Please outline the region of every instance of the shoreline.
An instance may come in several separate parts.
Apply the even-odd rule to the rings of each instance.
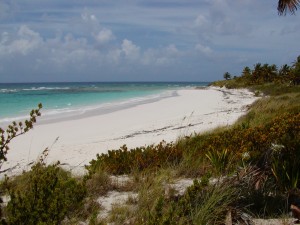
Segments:
[[[240,90],[231,90],[222,88],[210,87],[203,89],[181,89],[177,91],[178,96],[163,98],[157,101],[140,104],[110,112],[105,114],[93,115],[69,120],[57,121],[50,123],[39,123],[29,132],[13,140],[10,145],[10,150],[7,155],[8,161],[3,163],[1,170],[7,170],[6,174],[13,175],[29,169],[33,163],[37,160],[43,151],[48,147],[49,151],[46,161],[49,164],[59,161],[65,167],[70,170],[75,174],[80,175],[84,173],[84,165],[88,164],[91,160],[95,158],[97,153],[105,153],[109,150],[116,149],[125,144],[130,148],[153,144],[157,144],[163,140],[168,142],[175,141],[180,137],[196,133],[207,131],[220,126],[232,125],[240,116],[245,114],[247,106],[253,103],[257,98],[249,91],[244,89]]]
[[[159,100],[162,98],[171,97],[177,90],[187,88],[194,88],[200,86],[207,86],[208,82],[75,82],[68,82],[66,83],[39,83],[35,84],[27,83],[0,85],[0,94],[4,101],[2,102],[0,112],[0,126],[3,127],[7,126],[14,121],[23,121],[29,118],[28,114],[33,109],[37,107],[38,103],[43,103],[43,107],[42,112],[43,116],[39,119],[39,123],[58,122],[57,119],[61,121],[68,119],[75,119],[95,114],[106,113],[127,107]]]
[[[43,108],[42,116],[38,118],[37,125],[55,123],[71,120],[75,120],[94,116],[106,114],[125,109],[137,106],[139,105],[151,103],[162,100],[162,99],[176,97],[177,95],[177,90],[169,90],[161,91],[156,94],[151,94],[139,97],[135,97],[124,100],[115,100],[112,102],[107,102],[95,104],[79,106],[74,107],[67,109],[50,109],[44,110]],[[9,125],[14,121],[18,122],[22,121],[22,122],[29,118],[28,113],[31,111],[29,110],[27,114],[22,115],[10,118],[4,118],[0,119],[0,127],[5,127]]]

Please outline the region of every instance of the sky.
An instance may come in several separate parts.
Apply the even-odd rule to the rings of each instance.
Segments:
[[[228,72],[232,75],[240,75],[245,66],[253,67],[255,63],[264,63],[275,64],[279,67],[284,64],[291,65],[300,54],[299,50],[300,28],[299,11],[294,15],[279,16],[277,12],[277,0],[167,0],[161,1],[153,0],[13,0],[0,0],[0,83],[11,82],[51,82],[114,81],[211,81],[222,79],[224,73]]]

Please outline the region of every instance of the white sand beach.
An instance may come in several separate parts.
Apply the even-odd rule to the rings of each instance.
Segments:
[[[37,123],[32,130],[25,134],[16,138],[11,142],[9,151],[7,155],[7,161],[2,166],[1,170],[7,170],[8,175],[19,173],[24,170],[30,169],[30,167],[39,157],[45,148],[49,147],[49,154],[47,158],[47,163],[52,163],[59,160],[66,168],[71,169],[74,174],[83,174],[85,165],[91,160],[95,158],[97,153],[105,153],[110,149],[116,149],[125,144],[130,148],[152,144],[156,144],[163,140],[170,142],[171,141],[176,141],[177,137],[189,135],[195,132],[202,132],[216,127],[229,125],[234,122],[247,111],[247,106],[254,102],[256,99],[252,93],[246,90],[230,90],[221,88],[210,87],[203,89],[196,89],[178,90],[178,96],[162,99],[156,102],[144,104],[100,115],[93,115],[88,117],[42,124]]]

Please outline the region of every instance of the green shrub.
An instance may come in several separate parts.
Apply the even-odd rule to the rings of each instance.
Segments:
[[[194,150],[194,158],[201,157],[206,154],[214,154],[208,152],[213,152],[217,149],[226,149],[235,155],[234,159],[240,162],[244,153],[248,153],[253,163],[256,163],[272,146],[275,143],[281,144],[283,136],[289,135],[290,141],[298,139],[300,132],[300,113],[296,114],[288,114],[288,113],[277,117],[267,124],[260,126],[246,128],[243,126],[239,126],[220,132],[204,135],[196,136],[188,140],[190,146],[197,146],[196,150]]]
[[[84,185],[79,182],[75,179],[70,177],[70,174],[58,167],[58,164],[46,166],[40,163],[38,163],[31,168],[33,169],[25,174],[28,178],[26,185],[23,184],[23,189],[15,191],[15,188],[10,188],[9,192],[12,199],[8,202],[7,209],[7,220],[9,224],[58,224],[69,214],[80,207],[82,201],[85,195],[85,190]]]
[[[90,175],[95,173],[99,170],[103,170],[112,174],[119,175],[132,173],[130,172],[135,171],[141,171],[147,169],[153,169],[163,167],[166,165],[175,165],[179,163],[182,159],[182,149],[171,143],[167,143],[163,141],[157,145],[150,145],[145,147],[141,147],[129,150],[125,145],[117,150],[110,150],[105,154],[97,155],[97,159],[90,162],[90,165],[86,166],[86,168],[89,172]]]

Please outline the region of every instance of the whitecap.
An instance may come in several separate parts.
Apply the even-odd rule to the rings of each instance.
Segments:
[[[71,88],[69,87],[33,87],[31,88],[26,88],[21,90],[26,91],[34,91],[49,90],[67,90]]]
[[[7,93],[16,92],[19,90],[15,89],[0,89],[1,94],[2,93]]]

